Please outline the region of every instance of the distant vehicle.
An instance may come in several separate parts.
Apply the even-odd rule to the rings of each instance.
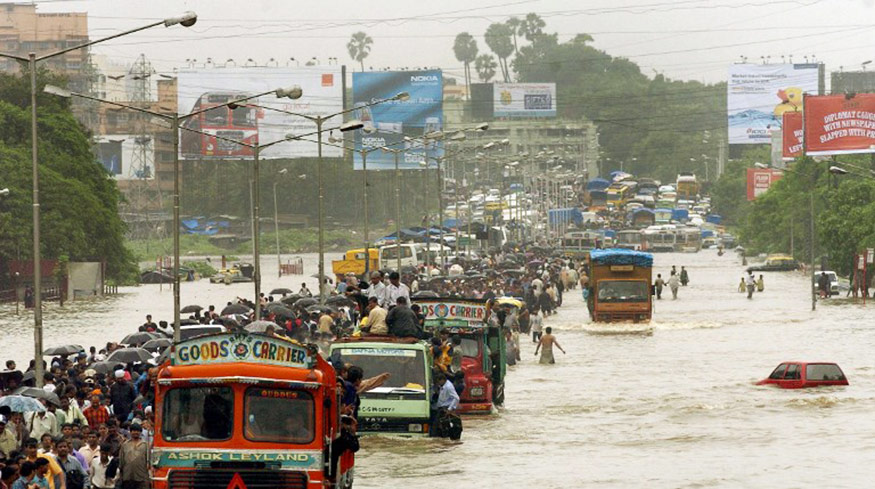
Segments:
[[[180,325],[180,340],[184,341],[195,337],[219,333],[223,333],[228,330],[222,325]]]
[[[780,271],[791,271],[799,269],[799,263],[791,256],[780,254],[776,254],[774,255],[769,255],[765,263],[761,265],[751,266],[746,271],[753,272]]]
[[[250,157],[254,154],[252,146],[258,144],[258,120],[264,117],[263,110],[252,106],[241,106],[231,109],[227,103],[251,95],[243,92],[207,92],[200,96],[192,108],[192,112],[205,111],[198,115],[188,119],[183,123],[182,127],[193,131],[182,130],[180,134],[180,147],[182,155],[209,157]],[[238,144],[232,141],[239,141],[249,146]],[[256,105],[258,100],[253,100],[249,102]]]
[[[816,271],[812,279],[815,291],[819,291],[818,284],[819,277],[824,273],[829,277],[830,281],[830,296],[839,294],[839,290],[838,277],[836,272],[832,271]]]
[[[850,385],[844,373],[836,363],[818,362],[809,363],[805,362],[783,362],[767,378],[757,382],[757,385],[774,385],[787,389],[793,389],[826,386]]]
[[[228,269],[221,269],[213,276],[209,279],[211,283],[228,283],[251,282],[254,280],[254,266],[247,263],[239,263]]]
[[[736,239],[733,235],[728,233],[724,233],[721,237],[721,244],[726,248],[734,248],[737,243]]]
[[[680,200],[694,200],[696,199],[700,189],[696,176],[692,173],[680,173],[677,177],[677,198]]]

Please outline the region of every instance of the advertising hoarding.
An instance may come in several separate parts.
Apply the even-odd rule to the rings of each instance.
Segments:
[[[443,129],[443,97],[442,74],[440,70],[413,71],[355,72],[352,77],[353,93],[353,106],[357,108],[354,117],[365,123],[365,128],[355,131],[354,170],[362,169],[361,149],[379,148],[384,146],[408,150],[399,156],[399,168],[404,169],[420,169],[420,161],[427,160],[430,167],[436,167],[436,158],[443,157],[442,142],[434,140],[423,140],[423,136]],[[395,155],[389,152],[373,151],[367,154],[367,170],[394,170]],[[374,101],[390,98],[401,92],[407,92],[411,96],[405,101],[391,101],[368,107],[363,106]],[[415,141],[405,141],[406,137]]]
[[[783,114],[783,128],[782,132],[783,148],[782,154],[784,159],[792,159],[796,157],[801,156],[803,147],[803,120],[802,113],[797,112]]]
[[[819,87],[820,64],[768,64],[764,65],[744,64],[735,64],[730,66],[727,88],[728,92],[727,100],[729,144],[768,144],[771,139],[771,131],[781,129],[783,113],[802,110],[803,94],[817,94]]]
[[[217,107],[187,121],[182,126],[227,138],[252,144],[264,144],[283,139],[289,134],[300,135],[316,132],[316,124],[306,119],[271,110],[243,106],[233,110],[222,105],[232,100],[296,85],[301,87],[303,95],[296,100],[266,95],[248,103],[308,115],[329,115],[343,110],[343,80],[340,66],[314,66],[310,67],[242,67],[181,70],[178,74],[178,110],[181,115],[213,106]],[[180,157],[187,159],[231,159],[252,158],[254,152],[250,148],[183,130],[180,135]],[[310,141],[289,141],[264,149],[260,154],[260,158],[283,158],[312,157],[317,155],[317,145]],[[324,145],[322,154],[327,157],[341,157],[343,152],[340,148]],[[307,138],[315,140],[315,135]]]
[[[99,137],[96,143],[97,149],[97,161],[117,180],[138,180],[155,178],[154,143],[152,136],[143,136],[131,134],[113,134]]]
[[[751,201],[769,189],[773,183],[781,179],[784,174],[779,170],[771,169],[747,168],[747,200]]]
[[[535,118],[556,117],[556,83],[494,83],[493,88],[493,108],[495,117],[514,118]]]
[[[829,155],[867,153],[875,153],[875,94],[857,94],[854,96],[834,95],[806,97],[806,110],[804,114],[804,135],[807,155]]]

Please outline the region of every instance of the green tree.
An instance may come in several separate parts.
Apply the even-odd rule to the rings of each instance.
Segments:
[[[348,53],[353,60],[359,62],[361,71],[364,71],[363,61],[369,54],[374,40],[364,32],[360,31],[353,34],[350,40],[347,44]]]
[[[470,65],[477,58],[478,48],[475,39],[468,32],[463,32],[456,36],[453,49],[456,59],[464,64],[464,70],[466,89],[470,99],[470,90],[471,76]]]
[[[42,94],[42,87],[47,83],[64,84],[63,80],[40,72],[38,80],[38,110],[41,228],[41,251],[45,259],[56,259],[65,256],[71,261],[106,261],[108,278],[128,280],[135,276],[137,269],[132,256],[124,246],[125,226],[118,214],[120,195],[115,181],[95,159],[86,130],[76,121],[66,100]],[[3,177],[3,185],[10,188],[10,198],[0,203],[0,259],[31,258],[32,244],[31,180],[29,82],[26,78],[0,75],[0,116],[4,129],[0,142],[0,173]]]
[[[518,28],[520,36],[521,35],[530,42],[534,43],[541,34],[543,34],[543,30],[546,25],[545,21],[540,16],[535,13],[529,13],[520,23]]]
[[[517,40],[518,32],[523,22],[519,17],[512,16],[505,22],[511,30],[514,49],[514,52],[517,56],[519,53]]]
[[[504,82],[510,82],[510,77],[507,59],[513,54],[514,48],[512,38],[512,33],[510,27],[504,23],[493,23],[487,29],[484,35],[485,41],[488,46],[498,58]]]
[[[479,79],[486,84],[495,76],[496,72],[497,64],[493,56],[489,54],[482,54],[475,59],[475,70],[477,71]]]

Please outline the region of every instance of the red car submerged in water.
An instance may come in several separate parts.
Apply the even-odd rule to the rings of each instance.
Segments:
[[[757,382],[757,385],[775,385],[782,388],[792,389],[825,386],[850,385],[842,370],[836,363],[824,362],[783,362],[767,378]]]

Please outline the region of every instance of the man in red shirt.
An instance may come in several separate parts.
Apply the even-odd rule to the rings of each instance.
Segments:
[[[100,425],[105,423],[110,418],[110,414],[106,407],[101,402],[99,395],[93,395],[91,398],[91,405],[82,412],[92,430],[96,430]]]

